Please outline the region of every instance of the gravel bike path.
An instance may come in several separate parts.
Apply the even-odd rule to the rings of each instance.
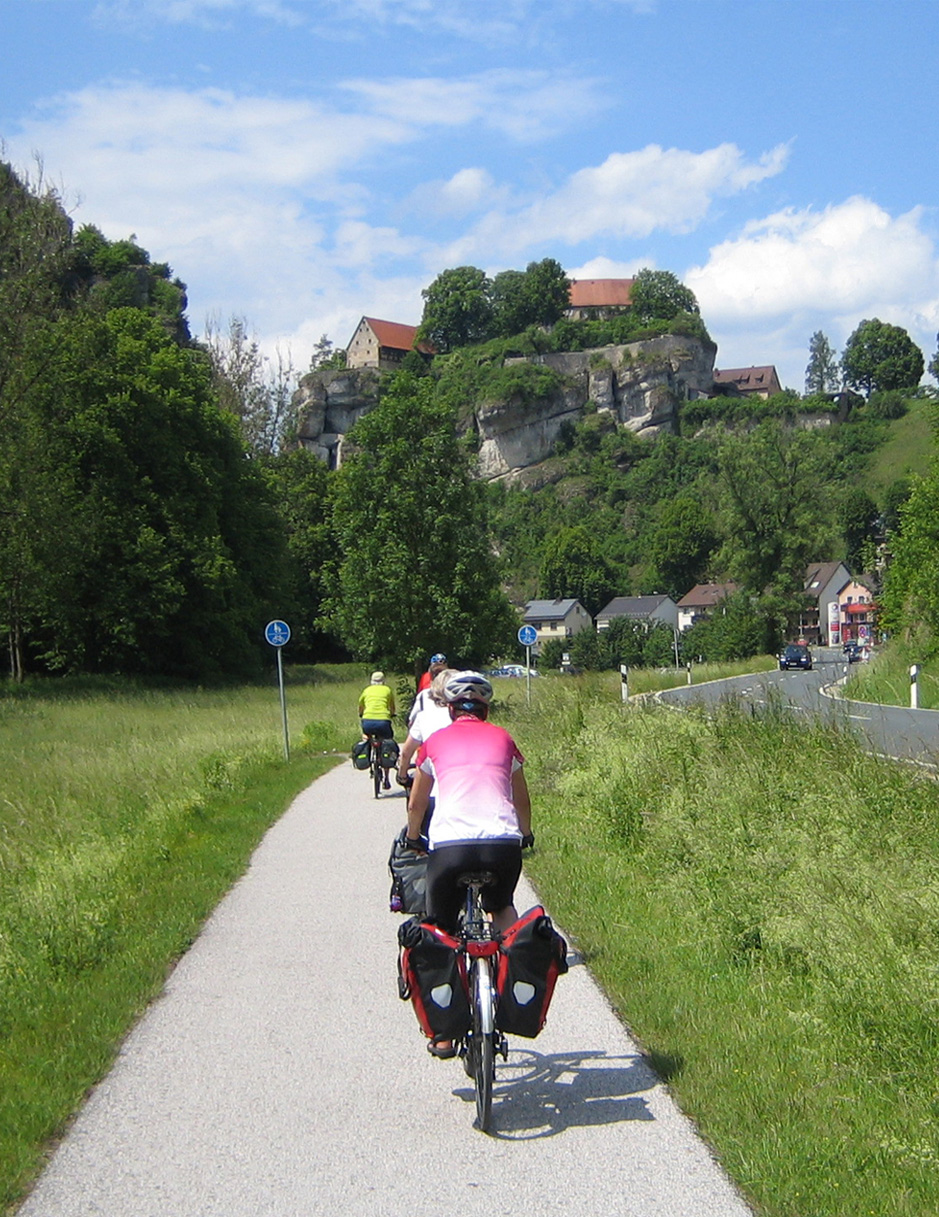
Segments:
[[[388,913],[386,861],[391,838],[406,818],[401,791],[373,800],[367,776],[345,764],[320,779],[300,795],[259,846],[245,875],[221,903],[150,1009],[128,1038],[111,1072],[91,1095],[20,1213],[21,1217],[366,1217],[437,1217],[450,1210],[472,1217],[612,1214],[623,1217],[746,1217],[750,1212],[647,1066],[582,963],[558,981],[547,1027],[536,1040],[510,1039],[509,1064],[499,1063],[489,1137],[475,1130],[472,1086],[459,1061],[430,1058],[411,1007],[396,997],[396,916]],[[517,895],[520,912],[537,901],[525,883]]]

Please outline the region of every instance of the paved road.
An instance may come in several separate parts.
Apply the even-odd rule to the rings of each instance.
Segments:
[[[398,918],[388,913],[385,866],[390,838],[404,821],[403,797],[371,799],[366,776],[345,765],[312,784],[264,839],[250,866],[170,977],[164,992],[128,1039],[114,1068],[89,1099],[21,1213],[21,1217],[365,1217],[436,1217],[451,1211],[470,1217],[578,1215],[582,1217],[748,1217],[747,1209],[647,1066],[581,963],[559,981],[548,1025],[537,1041],[513,1040],[508,1065],[500,1065],[489,1138],[473,1129],[473,1094],[459,1062],[429,1057],[410,1007],[397,999],[394,964]],[[525,890],[518,903],[527,908],[535,899]]]
[[[734,697],[747,704],[764,705],[780,701],[797,712],[807,712],[837,719],[850,725],[867,739],[873,751],[931,766],[939,765],[939,711],[911,709],[850,700],[840,695],[846,667],[838,650],[820,649],[814,652],[815,665],[811,672],[796,671],[760,673],[667,691],[656,695],[664,704],[679,705],[695,702],[713,704],[723,698]]]

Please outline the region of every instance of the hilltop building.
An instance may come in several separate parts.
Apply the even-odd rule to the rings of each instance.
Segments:
[[[571,280],[569,293],[570,305],[565,314],[570,320],[601,320],[606,319],[629,308],[631,303],[631,291],[634,279],[585,279],[583,280]]]
[[[765,399],[783,391],[774,365],[766,365],[724,370],[714,369],[714,390],[716,396],[753,396]]]
[[[349,368],[374,368],[380,371],[395,371],[408,351],[415,350],[428,357],[434,354],[434,348],[430,343],[417,341],[417,327],[363,316],[347,348],[345,365]]]

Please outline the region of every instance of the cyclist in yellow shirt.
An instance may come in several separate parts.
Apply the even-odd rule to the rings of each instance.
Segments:
[[[392,720],[396,710],[393,690],[384,683],[384,672],[376,671],[371,674],[370,683],[362,692],[359,699],[358,709],[363,737],[373,735],[383,739],[394,739]],[[389,771],[391,766],[383,766],[384,773],[383,782],[384,789],[390,789]]]

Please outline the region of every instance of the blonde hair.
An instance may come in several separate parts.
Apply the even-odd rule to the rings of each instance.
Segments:
[[[429,689],[431,700],[437,704],[442,706],[448,704],[444,695],[444,687],[449,679],[455,674],[457,670],[448,668],[444,668],[435,675],[431,682]]]

